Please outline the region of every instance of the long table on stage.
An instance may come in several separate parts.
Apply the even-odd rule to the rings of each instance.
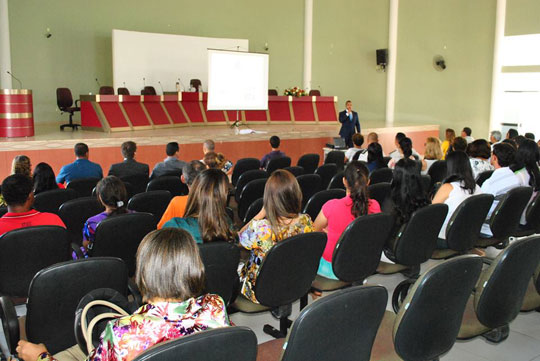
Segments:
[[[81,124],[84,129],[104,131],[108,132],[134,130],[156,129],[164,127],[175,127],[203,125],[220,125],[231,124],[237,119],[247,124],[282,124],[286,123],[309,124],[316,124],[337,122],[337,114],[336,109],[337,97],[331,96],[307,96],[303,97],[281,96],[268,96],[268,110],[224,111],[211,111],[207,110],[208,93],[181,92],[172,94],[150,96],[136,95],[80,95],[81,105]]]

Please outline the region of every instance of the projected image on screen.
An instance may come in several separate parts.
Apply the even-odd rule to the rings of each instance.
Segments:
[[[208,110],[268,110],[268,66],[269,58],[267,54],[262,54],[243,52],[238,52],[215,50],[208,50],[209,69],[208,76]]]

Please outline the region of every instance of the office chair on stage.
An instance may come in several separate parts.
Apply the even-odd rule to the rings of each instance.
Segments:
[[[63,131],[65,127],[69,127],[76,130],[82,125],[73,123],[73,116],[75,112],[80,112],[80,108],[78,105],[79,101],[78,98],[75,102],[75,106],[73,106],[73,99],[72,94],[69,88],[57,88],[56,92],[57,98],[57,106],[63,114],[64,112],[69,113],[69,124],[64,124],[60,126],[60,130]]]

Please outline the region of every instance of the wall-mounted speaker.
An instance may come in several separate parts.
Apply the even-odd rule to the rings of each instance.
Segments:
[[[382,66],[383,66],[387,65],[388,61],[388,49],[377,49],[376,52],[376,59],[377,65]]]

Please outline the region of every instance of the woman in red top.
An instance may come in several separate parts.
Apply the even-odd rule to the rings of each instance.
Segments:
[[[366,166],[362,163],[358,161],[352,161],[347,166],[344,173],[343,182],[346,188],[346,195],[344,198],[331,200],[325,203],[322,208],[314,223],[315,231],[325,231],[327,234],[327,243],[320,262],[318,274],[325,277],[333,279],[337,279],[332,269],[332,255],[339,238],[348,225],[356,218],[368,214],[381,213],[380,204],[375,200],[369,198],[367,189],[369,172]]]

